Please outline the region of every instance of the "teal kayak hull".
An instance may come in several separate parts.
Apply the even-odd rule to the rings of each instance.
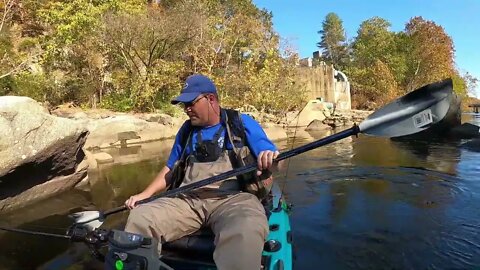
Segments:
[[[273,203],[273,208],[270,213],[268,220],[270,231],[266,243],[265,249],[262,255],[269,262],[266,269],[293,269],[293,257],[292,236],[289,215],[290,208],[285,201],[282,196],[281,190],[279,188],[277,184],[272,187]],[[275,243],[279,246],[272,248],[266,246],[275,246]]]

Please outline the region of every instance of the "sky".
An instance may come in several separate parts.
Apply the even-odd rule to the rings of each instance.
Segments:
[[[272,12],[274,28],[282,38],[288,40],[299,53],[301,58],[312,56],[312,52],[318,50],[317,44],[320,40],[320,36],[317,32],[322,29],[322,23],[328,13],[333,12],[337,14],[343,22],[348,41],[356,36],[358,28],[362,22],[375,16],[385,19],[391,23],[391,31],[403,31],[407,22],[413,17],[420,16],[427,20],[433,21],[444,28],[445,32],[453,39],[455,50],[455,60],[457,67],[461,74],[468,72],[480,80],[480,0],[392,0],[388,1],[374,0],[332,0],[328,1],[314,0],[252,0],[258,8],[264,8]],[[474,94],[480,99],[480,84]]]

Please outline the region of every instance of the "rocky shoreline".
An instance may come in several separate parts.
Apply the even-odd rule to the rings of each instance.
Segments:
[[[176,132],[187,118],[183,113],[179,118],[160,113],[120,113],[104,110],[83,110],[68,104],[49,110],[30,98],[24,97],[5,96],[0,98],[0,151],[1,155],[0,164],[0,213],[7,212],[54,195],[79,185],[88,185],[88,173],[98,169],[103,164],[113,164],[134,162],[155,157],[160,152],[168,152],[173,142]],[[289,131],[294,127],[298,136],[308,136],[308,132],[329,131],[338,126],[350,126],[363,120],[371,112],[365,111],[353,111],[333,112],[318,102],[312,101],[300,112],[291,112],[282,118],[259,112],[252,107],[247,106],[238,109],[252,116],[260,123],[269,137],[275,141],[287,139]],[[156,143],[154,147],[135,153],[136,146],[155,141],[162,143]],[[134,154],[126,155],[120,159],[114,158],[112,153],[130,151]]]

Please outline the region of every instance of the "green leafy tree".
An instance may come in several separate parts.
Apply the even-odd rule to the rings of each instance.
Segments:
[[[132,101],[136,110],[155,110],[157,98],[162,103],[166,103],[173,94],[172,90],[177,90],[181,87],[179,79],[185,74],[183,58],[186,47],[198,33],[196,26],[199,22],[198,12],[193,1],[187,2],[170,9],[168,13],[160,9],[150,8],[145,15],[114,15],[107,18],[105,22],[104,43],[109,45],[109,57],[112,70],[120,70],[115,73],[127,75],[115,78],[122,80],[125,88],[116,88],[120,92],[124,92]],[[125,85],[125,78],[129,78]]]
[[[254,57],[248,59],[245,68],[245,79],[248,85],[243,93],[244,99],[240,99],[240,104],[251,104],[261,111],[280,115],[284,115],[289,111],[293,109],[298,109],[298,107],[305,99],[305,93],[300,85],[296,85],[294,81],[295,71],[292,66],[283,62],[288,60],[282,59],[272,48],[262,60],[262,66],[259,66]],[[294,59],[289,60],[294,62]]]
[[[322,24],[322,30],[318,31],[321,37],[320,42],[316,44],[322,51],[322,60],[329,64],[333,64],[335,68],[339,69],[343,69],[347,63],[348,59],[348,54],[346,42],[345,31],[343,27],[343,23],[336,13],[328,13],[326,17]]]
[[[2,63],[1,70],[7,72],[25,60],[24,68],[6,75],[0,84],[11,93],[26,95],[49,102],[54,105],[64,102],[73,102],[83,106],[94,107],[98,104],[103,107],[124,111],[152,111],[157,109],[173,111],[169,101],[173,94],[177,94],[182,80],[191,73],[199,72],[211,76],[219,86],[222,100],[226,106],[239,106],[247,103],[269,112],[282,112],[289,108],[295,108],[301,101],[301,87],[294,85],[296,57],[280,48],[280,39],[273,29],[272,14],[265,10],[260,10],[249,0],[230,0],[226,1],[206,0],[173,0],[151,1],[129,0],[75,0],[71,1],[39,0],[11,0],[21,9],[20,15],[11,17],[20,27],[11,31],[10,27],[2,27],[0,49],[8,58],[9,68]]]
[[[452,78],[453,84],[453,88],[456,93],[461,97],[467,97],[467,86],[466,82],[462,76],[456,71],[455,72],[455,73],[450,76]]]
[[[352,78],[351,83],[351,88],[353,90],[353,96],[352,104],[353,108],[372,110],[377,108],[385,104],[398,95],[398,85],[394,75],[388,65],[378,59],[368,68],[358,68],[354,67],[349,70]]]
[[[15,81],[16,75],[21,76],[28,68],[34,64],[37,57],[40,54],[36,39],[30,36],[29,28],[35,28],[31,18],[33,13],[31,10],[32,1],[27,0],[23,1],[13,0],[4,0],[0,2],[0,94],[13,94],[18,90],[18,86]]]
[[[37,12],[39,19],[46,30],[42,42],[43,52],[41,61],[44,71],[50,77],[55,77],[57,93],[57,99],[49,101],[54,104],[70,101],[80,104],[88,103],[94,108],[102,96],[105,74],[105,60],[106,48],[99,38],[101,33],[103,18],[107,13],[138,13],[145,9],[144,1],[133,0],[121,1],[117,0],[101,1],[76,0],[72,1],[47,1]]]
[[[351,78],[352,84],[351,88],[353,103],[354,107],[373,109],[383,104],[398,95],[398,82],[402,77],[406,67],[404,55],[401,50],[401,45],[406,43],[405,38],[401,35],[389,31],[390,23],[382,18],[375,17],[365,21],[361,24],[356,37],[352,44],[352,63],[346,70],[347,75]]]
[[[395,44],[395,34],[389,31],[390,23],[382,18],[376,17],[365,21],[361,24],[356,37],[352,45],[354,65],[357,66],[366,67],[372,65],[375,61],[379,60],[386,63],[390,62],[390,56],[392,55]]]
[[[198,72],[206,74],[213,78],[219,87],[222,101],[226,106],[237,107],[246,104],[253,105],[263,111],[280,112],[299,105],[299,99],[291,98],[282,98],[287,92],[296,97],[302,97],[300,86],[293,89],[294,62],[281,57],[284,51],[279,48],[279,38],[273,30],[270,13],[259,10],[249,1],[227,1],[223,3],[218,1],[197,1],[202,12],[196,14],[207,18],[200,21],[197,26],[200,30],[200,34],[195,36],[186,53],[188,60],[187,69],[193,73]]]

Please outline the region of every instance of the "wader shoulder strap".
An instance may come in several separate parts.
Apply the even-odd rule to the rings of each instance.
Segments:
[[[169,183],[167,183],[168,188],[166,189],[171,190],[179,187],[183,181],[184,176],[186,168],[186,150],[190,141],[192,132],[190,122],[187,122],[184,132],[180,138],[179,144],[183,147],[182,152],[180,157],[174,164],[172,169],[171,178]]]
[[[186,127],[180,139],[179,144],[180,145],[183,147],[182,153],[179,159],[183,161],[185,160],[186,149],[187,149],[192,134],[192,130],[190,121],[187,121],[185,125],[186,125]]]
[[[237,147],[241,148],[242,146],[247,145],[246,134],[244,124],[241,115],[238,111],[231,109],[225,109],[225,114],[227,126],[227,128],[230,128],[230,132],[233,137],[233,141],[231,140],[232,145],[234,145],[234,148]]]
[[[232,111],[226,113],[227,121],[227,133],[233,148],[232,154],[229,154],[230,160],[234,168],[238,168],[247,165],[247,163],[254,162],[255,159],[252,154],[253,153],[246,139],[245,128],[240,113],[232,110]],[[242,190],[251,193],[261,200],[265,198],[268,191],[265,186],[264,182],[257,180],[263,180],[267,178],[258,178],[255,172],[250,172],[252,173],[236,176],[239,182]],[[236,145],[235,139],[239,139],[240,143]],[[264,175],[268,178],[270,176]]]
[[[234,110],[225,110],[225,116],[227,124],[226,123],[227,134],[233,149],[234,157],[230,156],[231,161],[233,166],[237,168],[246,165],[244,161],[241,153],[241,149],[246,145],[250,150],[250,147],[247,142],[246,139],[245,129],[239,112]]]

